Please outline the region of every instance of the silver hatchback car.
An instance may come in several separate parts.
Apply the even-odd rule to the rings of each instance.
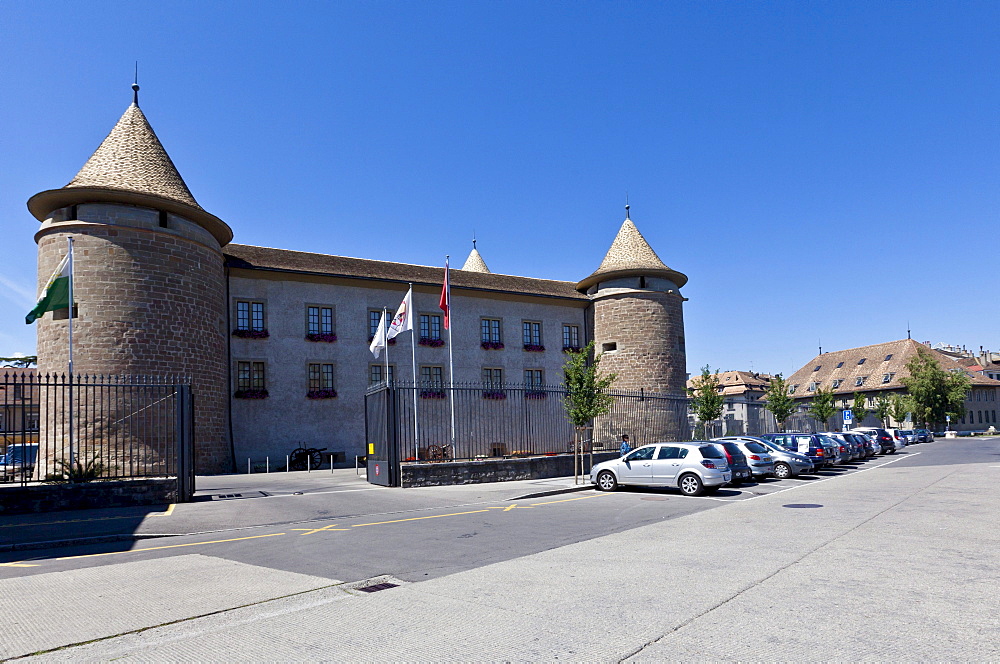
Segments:
[[[630,485],[679,488],[684,495],[695,496],[714,491],[731,481],[732,475],[723,452],[714,445],[704,442],[678,443],[668,442],[642,446],[622,457],[595,465],[590,474],[590,481],[603,491],[613,491],[620,485]]]
[[[752,436],[728,436],[716,440],[725,441],[747,441],[756,442],[766,447],[774,463],[774,476],[778,479],[784,479],[806,473],[813,473],[814,465],[808,456],[787,449],[769,440]]]

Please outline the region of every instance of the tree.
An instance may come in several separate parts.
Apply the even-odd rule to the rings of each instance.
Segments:
[[[944,423],[947,415],[957,417],[963,412],[966,395],[971,386],[971,379],[963,370],[949,371],[944,369],[931,350],[918,346],[916,356],[905,365],[911,375],[900,380],[906,387],[912,401],[914,419],[922,424],[936,426]]]
[[[892,395],[890,414],[892,418],[898,425],[903,423],[906,419],[907,415],[912,412],[911,397],[897,393]]]
[[[719,389],[718,370],[713,375],[706,364],[702,369],[701,375],[692,381],[693,387],[688,389],[692,397],[691,404],[692,409],[699,422],[699,427],[702,433],[696,433],[696,438],[702,438],[706,424],[719,418],[723,411],[724,397]]]
[[[789,395],[787,383],[779,373],[773,377],[768,388],[765,392],[765,408],[771,412],[782,430],[784,429],[784,424],[788,417],[795,411],[796,405],[795,400]]]
[[[810,416],[821,423],[821,428],[827,428],[829,419],[836,413],[835,398],[832,388],[818,388],[815,392],[812,403],[809,407],[808,412]]]
[[[887,421],[892,408],[892,400],[889,394],[885,392],[882,392],[875,397],[875,412],[883,427],[887,426]]]
[[[854,392],[854,400],[852,409],[854,417],[854,421],[857,426],[861,426],[869,414],[870,412],[866,405],[866,396],[859,392]]]
[[[0,364],[18,368],[25,368],[35,364],[37,364],[37,356],[20,356],[16,357],[0,357]]]
[[[614,373],[603,375],[599,372],[600,354],[596,355],[592,361],[588,361],[594,347],[592,340],[587,346],[575,352],[567,350],[568,358],[563,367],[566,392],[564,404],[568,418],[575,427],[586,427],[594,418],[609,412],[614,398],[605,392],[618,377]]]

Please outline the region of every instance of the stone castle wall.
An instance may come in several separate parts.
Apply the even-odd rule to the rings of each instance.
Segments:
[[[75,298],[79,315],[74,321],[74,373],[79,374],[114,374],[191,380],[195,397],[195,434],[196,468],[198,472],[220,472],[232,468],[228,431],[228,405],[225,286],[222,256],[217,243],[193,224],[170,215],[167,227],[160,227],[157,211],[121,205],[79,205],[78,220],[59,221],[59,213],[45,222],[36,237],[39,246],[38,275],[43,284],[65,254],[68,234],[75,238]],[[37,323],[39,372],[66,372],[68,359],[68,322],[63,311],[46,313]]]

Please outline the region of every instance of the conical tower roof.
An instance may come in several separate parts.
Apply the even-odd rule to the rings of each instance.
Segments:
[[[209,230],[223,246],[232,239],[232,232],[224,222],[204,210],[196,201],[138,105],[136,84],[136,96],[109,134],[72,180],[62,189],[44,191],[31,198],[28,203],[29,211],[42,222],[55,209],[69,205],[96,201],[129,203],[167,210],[194,221]]]
[[[577,289],[582,291],[599,282],[618,277],[635,276],[660,276],[671,280],[679,288],[687,282],[687,276],[670,268],[664,264],[629,217],[627,216],[611,246],[597,270],[578,284]]]
[[[478,250],[474,246],[465,263],[461,270],[484,273],[489,273],[491,272]]]

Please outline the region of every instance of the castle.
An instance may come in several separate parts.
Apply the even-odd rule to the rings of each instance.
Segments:
[[[664,264],[627,215],[599,268],[579,281],[558,281],[492,273],[475,247],[462,269],[451,270],[454,376],[448,376],[448,355],[438,303],[444,268],[309,253],[235,244],[231,227],[197,203],[139,107],[137,84],[132,102],[105,139],[68,185],[31,196],[27,208],[42,224],[37,232],[39,281],[43,285],[66,252],[68,235],[75,240],[74,372],[78,373],[182,377],[191,383],[195,397],[195,443],[197,470],[201,473],[231,471],[237,459],[280,457],[304,441],[353,454],[365,454],[364,394],[369,385],[386,380],[385,365],[367,350],[384,307],[393,311],[412,282],[418,381],[553,384],[562,382],[563,349],[579,348],[594,340],[604,370],[618,373],[617,387],[661,394],[684,394],[686,361],[681,291],[688,277]],[[67,370],[69,311],[64,309],[38,319],[38,365],[41,372]],[[390,351],[389,378],[408,378],[411,368],[407,339]]]

